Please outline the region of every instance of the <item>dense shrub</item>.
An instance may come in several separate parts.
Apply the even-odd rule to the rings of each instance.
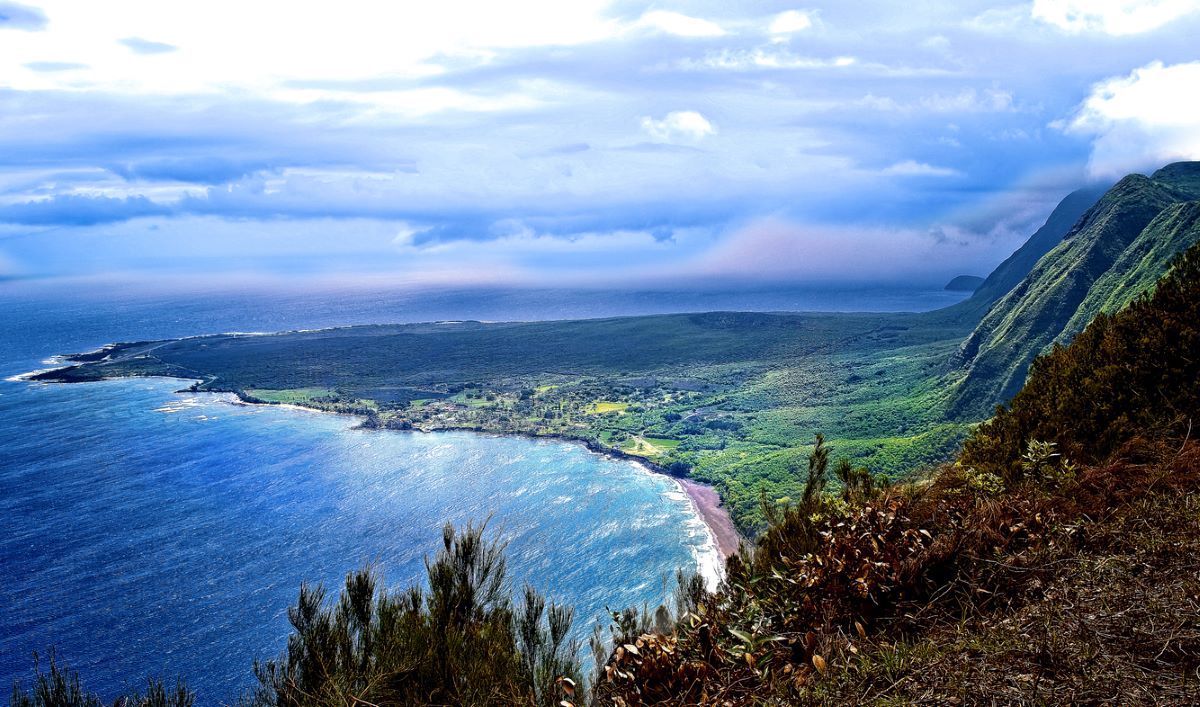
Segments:
[[[427,564],[429,591],[416,587],[394,593],[380,587],[377,576],[368,568],[349,575],[337,603],[326,604],[323,587],[302,586],[297,604],[288,611],[293,628],[286,652],[276,660],[254,666],[259,686],[243,703],[255,707],[291,707],[322,705],[511,705],[557,705],[564,694],[561,678],[568,678],[567,688],[579,680],[578,645],[567,638],[573,617],[572,610],[548,603],[531,588],[526,588],[521,605],[514,608],[506,577],[504,544],[483,539],[484,526],[470,526],[457,532],[447,524],[438,556]]]

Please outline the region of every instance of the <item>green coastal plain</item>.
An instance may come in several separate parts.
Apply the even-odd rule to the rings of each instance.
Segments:
[[[742,532],[752,533],[759,523],[759,488],[778,499],[795,492],[796,466],[806,459],[814,432],[823,431],[839,451],[876,472],[891,473],[938,461],[955,449],[969,424],[946,419],[947,394],[938,381],[947,373],[946,363],[970,329],[928,315],[708,313],[570,321],[506,323],[455,322],[359,327],[260,336],[220,335],[174,341],[122,344],[107,349],[105,358],[57,375],[78,380],[108,377],[166,375],[199,380],[192,390],[235,392],[247,402],[296,404],[328,411],[360,414],[371,427],[424,431],[458,429],[577,439],[601,450],[641,457],[657,466],[717,485]]]

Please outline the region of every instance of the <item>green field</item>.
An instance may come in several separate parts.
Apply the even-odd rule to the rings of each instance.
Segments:
[[[337,399],[337,391],[327,388],[307,387],[309,388],[281,389],[277,390],[267,389],[246,389],[244,393],[247,398],[270,403],[299,404],[309,404],[327,399]]]
[[[618,402],[596,401],[585,411],[589,414],[602,414],[611,412],[624,413],[631,403],[626,402]]]
[[[624,452],[645,457],[653,461],[658,461],[666,458],[676,451],[681,444],[680,440],[652,437],[645,437],[635,436],[627,440],[620,448]]]

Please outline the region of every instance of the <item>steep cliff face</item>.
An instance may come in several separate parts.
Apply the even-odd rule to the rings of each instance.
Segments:
[[[1168,269],[1175,256],[1200,239],[1200,201],[1191,201],[1171,205],[1162,211],[1125,250],[1109,270],[1095,282],[1074,315],[1057,338],[1056,342],[1065,344],[1086,327],[1097,313],[1113,314],[1123,308],[1142,293],[1151,290],[1162,273]]]
[[[1058,245],[1052,247],[1012,289],[994,302],[961,347],[955,362],[963,374],[955,399],[954,412],[964,416],[985,416],[993,406],[1008,400],[1023,385],[1031,360],[1055,342],[1066,343],[1098,313],[1115,311],[1149,288],[1164,273],[1173,257],[1200,238],[1195,199],[1200,199],[1200,162],[1172,164],[1151,176],[1129,175],[1116,184],[1075,224]]]

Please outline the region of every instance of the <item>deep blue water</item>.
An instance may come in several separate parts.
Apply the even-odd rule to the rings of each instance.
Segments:
[[[707,539],[702,526],[673,482],[626,463],[600,458],[572,444],[456,433],[430,435],[358,431],[350,418],[271,407],[240,406],[221,396],[177,393],[181,381],[147,379],[67,386],[0,381],[0,690],[32,674],[32,652],[55,648],[60,659],[80,671],[88,687],[107,696],[148,676],[185,676],[206,705],[231,700],[251,682],[250,663],[279,653],[287,635],[286,610],[304,579],[336,586],[347,572],[371,561],[393,586],[408,585],[424,576],[423,557],[437,548],[441,525],[491,518],[491,528],[509,541],[510,570],[516,586],[527,580],[577,608],[580,634],[604,616],[604,608],[657,603],[665,596],[666,577],[679,566],[694,567]],[[39,368],[50,355],[92,349],[107,342],[228,331],[264,331],[358,323],[456,318],[517,319],[613,315],[691,309],[819,309],[820,298],[774,293],[751,296],[602,296],[595,293],[362,293],[340,296],[268,293],[167,296],[108,290],[73,291],[0,284],[0,378]],[[926,309],[958,300],[938,293],[891,293],[847,309]]]

